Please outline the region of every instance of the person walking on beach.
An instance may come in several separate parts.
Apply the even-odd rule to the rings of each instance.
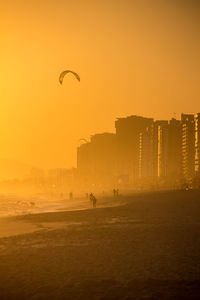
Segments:
[[[116,191],[116,195],[118,198],[119,194],[119,189],[117,189]]]
[[[93,194],[94,193],[90,193],[90,200],[92,204],[93,208],[96,208],[97,199],[96,198]]]
[[[119,195],[119,189],[113,189],[113,195],[114,197],[118,197]]]
[[[91,204],[93,201],[93,193],[90,193],[89,197]]]
[[[73,193],[71,191],[69,194],[69,199],[72,200],[73,198]]]
[[[97,200],[95,196],[93,196],[93,208],[97,208],[96,207]]]

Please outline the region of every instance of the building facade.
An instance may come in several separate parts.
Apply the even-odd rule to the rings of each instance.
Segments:
[[[153,125],[149,127],[148,127],[142,132],[140,134],[139,156],[139,178],[144,185],[149,184],[152,182],[153,174]]]
[[[158,162],[158,179],[161,180],[166,180],[168,175],[168,155],[169,143],[168,145],[169,139],[168,141],[169,133],[169,125],[167,124],[163,124],[158,126],[158,152],[157,156]]]
[[[187,183],[191,183],[195,175],[195,128],[194,115],[192,114],[182,114],[181,116],[182,130],[182,172],[183,178]]]
[[[159,126],[166,126],[168,125],[168,121],[166,120],[156,120],[153,125],[153,176],[155,183],[158,179],[158,147],[159,143],[158,139],[159,135]]]
[[[181,121],[173,118],[169,121],[168,136],[168,173],[169,181],[171,181],[171,183],[178,183],[180,178],[181,178],[181,157],[182,137],[182,132]]]
[[[116,171],[116,135],[112,133],[104,133],[100,134],[96,134],[91,136],[91,141],[87,143],[82,144],[77,150],[77,167],[80,180],[82,180],[89,186],[93,186],[99,189],[101,186],[105,186],[113,185],[115,175]]]
[[[198,177],[200,177],[200,113],[196,114],[195,114],[194,118],[195,126],[195,175]]]
[[[118,168],[118,176],[121,178],[126,178],[128,184],[132,186],[138,185],[139,177],[139,167],[140,145],[140,133],[145,131],[147,127],[151,127],[153,124],[153,118],[146,118],[133,115],[135,116],[130,116],[126,118],[118,118],[115,123],[116,133],[117,156]]]
[[[155,121],[151,118],[146,118],[134,115],[124,118],[118,118],[115,123],[116,133],[104,133],[91,136],[91,141],[83,144],[77,149],[77,173],[81,178],[83,183],[100,188],[105,188],[119,185],[125,188],[139,188],[143,186],[156,187],[178,187],[186,185],[192,185],[196,179],[196,186],[200,186],[200,113],[195,115],[191,114],[181,114],[181,120],[171,119],[170,121],[164,120],[159,120]]]

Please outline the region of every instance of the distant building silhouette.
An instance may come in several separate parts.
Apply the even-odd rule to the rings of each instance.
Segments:
[[[92,136],[91,137],[91,141],[92,163],[92,168],[93,172],[92,175],[95,180],[96,184],[100,185],[105,186],[109,184],[113,185],[114,183],[115,166],[116,162],[116,135],[112,133],[105,133],[101,134],[96,134]]]
[[[104,133],[100,134],[96,134],[91,136],[91,142],[83,144],[77,149],[77,166],[80,176],[84,181],[85,183],[93,185],[99,188],[108,184],[113,185],[115,180],[116,164],[116,135],[112,133]]]
[[[140,138],[139,153],[139,177],[142,182],[146,184],[151,184],[153,176],[153,123],[151,126],[147,127],[144,131],[140,133],[139,140]]]
[[[195,172],[195,130],[194,115],[192,114],[182,114],[181,116],[182,130],[182,169],[183,177],[186,182],[191,183],[193,176],[194,178]]]
[[[116,142],[118,154],[117,161],[118,159],[118,173],[119,177],[127,178],[129,185],[134,185],[138,183],[139,177],[139,166],[140,144],[140,133],[145,131],[147,127],[151,127],[153,124],[153,118],[146,118],[133,115],[135,116],[130,116],[126,118],[118,118],[115,123],[116,133]]]
[[[199,178],[200,176],[200,113],[196,114],[195,114],[194,118],[195,124],[195,173]]]
[[[158,179],[158,147],[159,143],[158,140],[158,136],[159,126],[163,126],[168,125],[168,121],[166,120],[158,120],[154,122],[153,127],[153,176],[155,183]]]
[[[83,187],[94,187],[98,189],[111,188],[118,185],[123,188],[177,188],[186,185],[200,186],[200,113],[196,114],[181,114],[181,121],[174,118],[170,120],[160,120],[154,121],[153,118],[147,118],[135,115],[117,119],[115,123],[116,133],[104,133],[91,136],[91,141],[81,145],[77,150],[77,173]]]
[[[165,181],[168,175],[168,131],[169,129],[168,124],[163,124],[158,126],[158,154],[157,159],[158,157],[158,178]]]
[[[89,142],[87,143],[81,144],[77,149],[77,165],[78,177],[79,183],[87,186],[90,185],[92,172],[92,162],[91,164],[92,158],[91,143]]]
[[[173,118],[169,121],[168,138],[168,171],[169,183],[170,181],[171,185],[180,183],[181,173],[181,157],[182,137],[182,132],[181,121],[174,118]]]

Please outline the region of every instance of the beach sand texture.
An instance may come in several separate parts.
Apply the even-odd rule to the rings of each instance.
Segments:
[[[92,209],[78,211],[49,213],[14,217],[0,222],[7,222],[20,227],[13,235],[4,233],[0,240],[0,299],[116,299],[200,299],[200,191],[175,191],[169,192],[149,193],[131,196],[121,197],[121,206]],[[27,225],[27,233],[20,232],[20,228]]]

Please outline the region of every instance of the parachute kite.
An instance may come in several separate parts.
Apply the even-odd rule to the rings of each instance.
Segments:
[[[70,70],[65,70],[67,71],[64,71],[60,74],[59,81],[61,85],[63,82],[63,80],[66,74],[68,73],[72,73],[80,83],[80,78],[78,74]]]

